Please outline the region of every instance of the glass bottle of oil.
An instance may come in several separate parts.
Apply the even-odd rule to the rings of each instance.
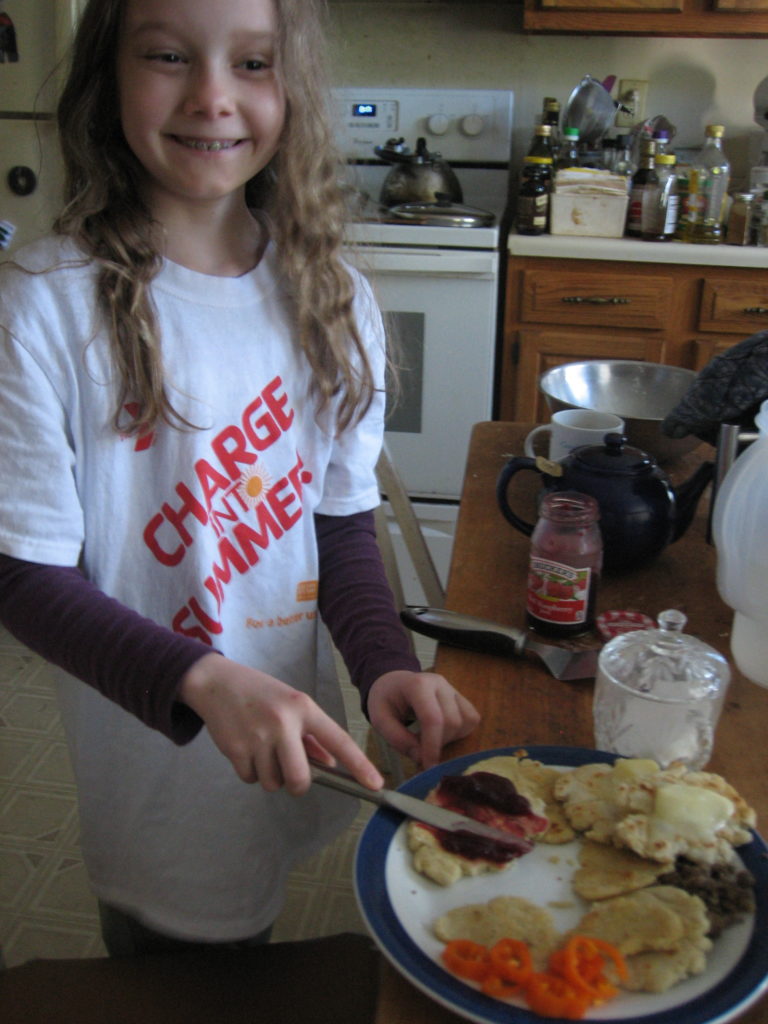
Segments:
[[[727,191],[730,179],[730,164],[722,148],[724,129],[723,125],[709,125],[706,129],[706,141],[697,158],[693,161],[689,175],[685,220],[681,239],[688,242],[717,244],[723,241],[723,218]]]

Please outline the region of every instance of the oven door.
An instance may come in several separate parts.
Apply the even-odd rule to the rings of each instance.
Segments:
[[[365,247],[362,256],[363,268],[372,284],[388,328],[399,383],[396,394],[390,397],[387,424],[387,442],[399,472],[411,496],[458,501],[472,425],[492,417],[499,258],[497,252],[485,250]]]

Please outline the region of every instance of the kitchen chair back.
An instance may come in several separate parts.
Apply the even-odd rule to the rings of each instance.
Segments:
[[[443,587],[410,498],[398,473],[385,442],[376,469],[380,492],[389,503],[428,605],[435,607],[443,607],[445,595]],[[377,531],[386,569],[399,607],[404,607],[404,592],[391,538],[387,525],[386,511],[381,505],[377,514]]]
[[[431,606],[442,607],[444,603],[444,590],[411,501],[385,443],[376,468],[380,492],[389,504],[427,601]],[[386,506],[383,499],[375,512],[377,539],[387,575],[397,606],[400,610],[406,606],[404,587],[392,537]],[[374,731],[369,730],[368,753],[387,778],[387,785],[398,787],[413,771],[413,766],[409,764]],[[409,631],[408,635],[413,650],[415,645]]]

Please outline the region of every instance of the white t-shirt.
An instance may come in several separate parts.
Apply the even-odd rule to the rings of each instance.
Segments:
[[[343,711],[328,638],[317,617],[317,557],[313,512],[342,516],[375,507],[379,499],[374,469],[383,433],[383,333],[380,316],[367,286],[359,280],[355,310],[379,386],[372,406],[358,427],[334,438],[334,408],[319,421],[309,393],[310,369],[298,345],[278,282],[271,245],[256,270],[239,278],[210,277],[166,261],[151,287],[161,332],[166,379],[174,407],[201,430],[160,427],[149,437],[120,437],[110,425],[115,397],[109,344],[94,307],[94,270],[70,243],[51,237],[22,250],[15,259],[39,274],[0,271],[0,480],[0,550],[19,559],[62,565],[78,565],[101,590],[176,632],[206,640],[229,657],[259,668],[308,693],[340,722]],[[78,781],[84,858],[97,896],[140,916],[149,926],[184,937],[226,941],[255,934],[272,922],[280,910],[284,877],[293,865],[331,839],[355,814],[353,800],[315,788],[301,799],[245,785],[203,729],[187,746],[178,747],[91,688],[64,674],[58,681],[61,707]]]

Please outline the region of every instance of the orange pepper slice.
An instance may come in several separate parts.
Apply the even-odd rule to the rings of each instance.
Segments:
[[[506,999],[523,992],[529,1008],[541,1016],[552,1018],[581,1019],[591,1005],[601,1004],[619,992],[604,975],[606,965],[611,964],[622,981],[627,977],[627,966],[619,950],[608,942],[588,936],[577,935],[571,937],[565,946],[553,952],[549,959],[549,971],[534,972],[531,952],[525,942],[510,938],[502,939],[490,949],[472,940],[456,939],[446,944],[441,955],[445,966],[458,977],[479,983],[485,994],[498,999]]]
[[[481,987],[483,993],[494,998],[501,999],[507,999],[521,993],[521,986],[517,983],[508,981],[499,975],[494,973],[490,973],[482,980]]]
[[[511,938],[505,938],[496,943],[490,950],[490,959],[493,970],[504,980],[519,985],[524,984],[533,972],[533,963],[530,951],[525,942]]]
[[[611,962],[620,980],[627,978],[627,968],[623,956],[617,948],[606,941],[588,936],[575,935],[571,937],[557,959],[555,969],[550,959],[550,967],[557,970],[573,984],[589,993],[596,1000],[603,1001],[617,994],[617,989],[609,983],[604,974],[606,964]]]
[[[456,939],[448,942],[442,952],[441,956],[447,968],[453,973],[462,978],[477,981],[483,981],[491,972],[491,964],[489,950],[484,946],[470,940]]]
[[[591,1002],[589,994],[559,974],[543,972],[531,974],[525,987],[526,1001],[531,1009],[540,1016],[570,1019],[579,1019],[583,1017]]]

